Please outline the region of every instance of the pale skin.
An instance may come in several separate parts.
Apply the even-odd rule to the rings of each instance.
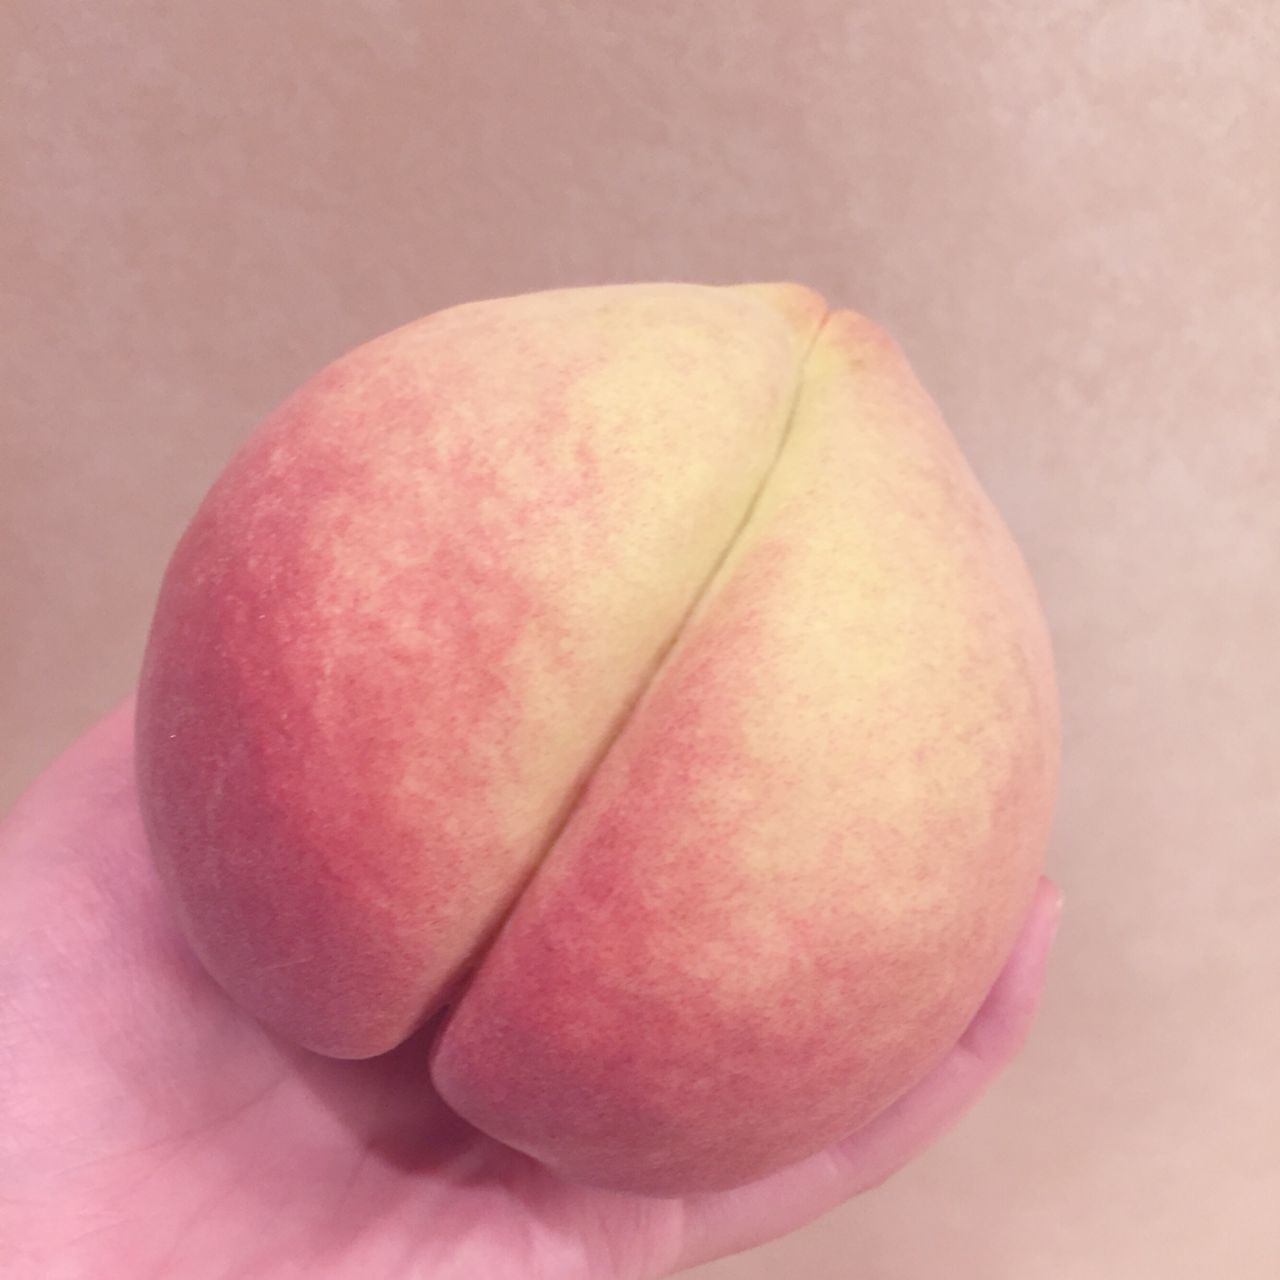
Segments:
[[[114,1280],[332,1277],[336,1280],[454,1280],[461,1277],[632,1280],[661,1276],[783,1235],[890,1177],[944,1133],[1018,1053],[1032,1021],[1061,904],[1057,887],[1042,879],[1013,954],[968,1030],[936,1070],[868,1125],[800,1164],[736,1190],[681,1199],[646,1198],[573,1186],[459,1121],[431,1093],[424,1059],[431,1026],[389,1055],[360,1062],[325,1059],[280,1042],[238,1011],[201,968],[176,931],[147,861],[132,781],[132,705],[127,702],[83,736],[34,784],[0,828],[0,1198],[0,1253],[19,1275]]]

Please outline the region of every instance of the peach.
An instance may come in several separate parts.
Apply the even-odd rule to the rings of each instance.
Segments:
[[[570,288],[454,306],[363,345],[320,372],[268,418],[213,486],[170,561],[152,624],[137,704],[139,794],[157,868],[195,952],[237,1003],[286,1038],[324,1054],[356,1058],[387,1051],[448,1005],[425,1069],[446,1101],[477,1127],[578,1181],[666,1195],[735,1185],[803,1156],[870,1119],[931,1068],[967,1025],[1007,954],[1035,886],[1052,809],[1059,720],[1049,645],[1033,587],[1013,542],[897,348],[870,322],[798,285],[653,283]]]

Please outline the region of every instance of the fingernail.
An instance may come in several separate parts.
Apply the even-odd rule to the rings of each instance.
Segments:
[[[1064,902],[1064,895],[1061,888],[1056,888],[1052,910],[1052,914],[1049,933],[1049,944],[1051,947],[1056,937],[1060,926]]]

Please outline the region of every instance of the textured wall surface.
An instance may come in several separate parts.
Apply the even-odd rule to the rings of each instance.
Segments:
[[[1050,867],[1067,894],[1064,921],[1042,1018],[1023,1060],[946,1141],[892,1182],[781,1243],[701,1269],[706,1280],[770,1277],[983,1280],[1274,1278],[1280,1268],[1280,1105],[1274,1085],[1280,1038],[1280,234],[1280,12],[1270,0],[845,3],[830,0],[424,5],[401,0],[87,6],[75,0],[16,0],[0,14],[0,745],[0,802],[132,684],[160,569],[203,490],[258,417],[315,368],[359,340],[447,303],[561,284],[634,279],[797,279],[877,318],[899,337],[1025,548],[1056,634],[1066,723],[1066,769]]]

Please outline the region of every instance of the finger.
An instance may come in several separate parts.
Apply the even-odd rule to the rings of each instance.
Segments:
[[[831,1149],[835,1161],[842,1167],[845,1197],[879,1184],[929,1146],[959,1119],[1022,1047],[1033,1021],[1061,908],[1061,892],[1049,880],[1042,878],[1022,930],[1002,971],[964,1035],[945,1059],[921,1082],[862,1129]]]
[[[102,808],[115,808],[123,797],[131,797],[133,789],[133,698],[131,694],[82,734],[29,785],[10,810],[0,818],[0,838],[8,847],[37,836],[45,841],[64,839],[85,824],[97,824]]]
[[[686,1204],[686,1249],[679,1266],[686,1267],[767,1241],[800,1227],[848,1199],[879,1184],[927,1148],[963,1115],[1020,1049],[1032,1024],[1061,907],[1061,893],[1050,880],[1042,878],[1011,955],[972,1023],[945,1059],[922,1081],[862,1129],[812,1157],[741,1189],[691,1198]]]
[[[1049,955],[1061,915],[1062,893],[1056,884],[1042,875],[1027,917],[1009,958],[980,1009],[961,1039],[961,1046],[976,1057],[999,1066],[1011,1060],[1021,1048],[1030,1030],[1039,1002]]]

